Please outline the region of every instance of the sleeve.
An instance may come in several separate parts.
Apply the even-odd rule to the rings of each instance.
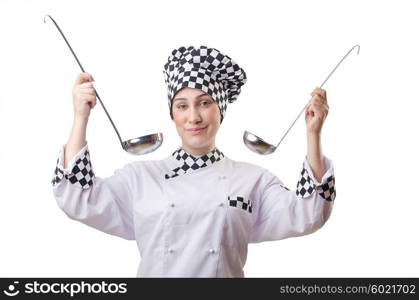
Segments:
[[[133,171],[131,165],[126,165],[121,169],[116,170],[112,176],[104,179],[95,176],[90,159],[88,145],[86,144],[75,156],[69,163],[66,169],[63,166],[65,149],[65,145],[61,148],[52,180],[53,193],[58,205],[71,219],[76,220],[101,231],[130,240],[135,240],[132,204],[133,200],[132,184],[133,178]]]
[[[331,213],[336,195],[335,188],[335,179],[332,161],[324,156],[326,171],[320,183],[316,180],[306,157],[298,182],[296,190],[292,191],[285,187],[279,178],[267,170],[263,174],[258,185],[262,192],[258,192],[257,211],[256,218],[250,234],[249,243],[255,243],[276,240],[305,235],[312,233],[322,227],[328,219]]]

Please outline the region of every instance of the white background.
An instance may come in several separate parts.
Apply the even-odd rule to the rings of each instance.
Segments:
[[[181,144],[169,115],[162,69],[171,50],[183,45],[205,45],[216,48],[230,56],[246,71],[248,78],[236,103],[230,105],[217,137],[217,145],[229,158],[255,163],[268,168],[291,188],[295,188],[306,150],[305,122],[302,116],[278,150],[270,156],[259,156],[249,151],[241,141],[244,130],[250,131],[275,144],[310,98],[311,91],[320,84],[349,49],[357,43],[361,46],[360,54],[352,53],[324,86],[327,91],[330,111],[322,132],[323,152],[335,165],[337,196],[332,216],[322,229],[309,236],[250,245],[245,271],[246,277],[300,277],[419,276],[418,133],[418,97],[419,43],[417,37],[418,22],[416,1],[156,1],[0,1],[0,277],[42,276],[61,277],[71,276],[126,277],[135,276],[140,259],[135,243],[108,235],[67,218],[55,203],[50,182],[59,149],[68,140],[72,122],[72,85],[80,70],[61,36],[51,21],[43,22],[43,17],[49,13],[61,27],[85,69],[95,77],[97,90],[114,120],[124,139],[163,131],[164,143],[157,151],[142,157],[132,156],[122,151],[112,128],[99,104],[92,112],[87,135],[95,173],[101,177],[111,176],[114,170],[131,161],[164,158]]]

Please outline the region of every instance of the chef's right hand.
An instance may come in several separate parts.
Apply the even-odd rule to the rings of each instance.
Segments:
[[[74,117],[80,119],[88,119],[90,114],[91,109],[95,107],[96,103],[96,92],[92,82],[94,81],[92,75],[86,72],[80,73],[77,77],[72,91],[73,99]]]

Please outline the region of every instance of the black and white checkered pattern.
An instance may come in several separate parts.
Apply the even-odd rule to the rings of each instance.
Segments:
[[[89,188],[93,183],[93,179],[95,176],[92,167],[90,159],[90,155],[88,150],[86,150],[81,157],[77,159],[72,169],[70,174],[65,174],[61,166],[59,166],[59,159],[57,159],[57,163],[52,181],[53,187],[57,184],[64,178],[68,180],[72,183],[84,189]]]
[[[249,212],[250,213],[252,213],[252,203],[250,199],[245,199],[245,198],[240,196],[232,197],[228,196],[229,205],[235,207],[237,207]]]
[[[329,178],[328,176],[326,183],[322,185],[317,188],[319,193],[325,200],[332,201],[334,200],[336,196],[335,185],[335,178],[332,174]]]
[[[316,186],[313,181],[303,164],[303,169],[302,169],[300,178],[297,184],[296,195],[302,197],[307,197],[311,195],[315,190],[319,193],[321,197],[328,201],[332,201],[336,198],[335,185],[335,178],[332,174],[329,178],[328,176],[326,183],[322,184],[323,185]]]
[[[64,173],[62,169],[59,166],[59,158],[58,158],[56,163],[56,167],[55,168],[53,177],[52,182],[51,182],[53,186],[54,186],[60,182],[63,178],[64,177]]]
[[[300,178],[297,184],[297,187],[296,192],[297,196],[306,197],[312,194],[315,190],[315,186],[313,181],[309,175],[308,171],[306,170],[304,166],[300,174]]]
[[[221,160],[224,156],[224,154],[216,148],[210,152],[200,157],[196,157],[186,152],[181,148],[180,148],[173,152],[172,156],[176,158],[180,163],[180,167],[174,168],[170,174],[165,174],[165,179],[169,179],[186,173],[191,170],[195,170],[201,168],[206,167],[216,162]]]
[[[221,115],[221,123],[225,115],[228,103],[235,102],[241,91],[241,86],[247,81],[246,74],[229,56],[223,54],[217,49],[204,46],[195,47],[191,46],[187,47],[183,47],[173,50],[166,63],[163,70],[165,82],[168,87],[168,102],[171,116],[173,119],[172,110],[172,100],[178,90],[184,87],[196,88],[200,89],[209,95],[215,100],[219,107]]]

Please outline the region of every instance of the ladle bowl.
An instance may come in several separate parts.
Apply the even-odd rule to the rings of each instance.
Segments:
[[[163,134],[161,133],[154,133],[156,134],[152,134],[128,140],[123,142],[122,145],[123,149],[129,153],[135,155],[141,155],[146,154],[152,152],[158,148],[159,147],[160,147],[163,141]]]
[[[265,155],[271,154],[271,153],[275,151],[276,147],[268,143],[261,138],[247,131],[246,130],[243,136],[243,140],[246,146],[252,151],[258,154]]]

